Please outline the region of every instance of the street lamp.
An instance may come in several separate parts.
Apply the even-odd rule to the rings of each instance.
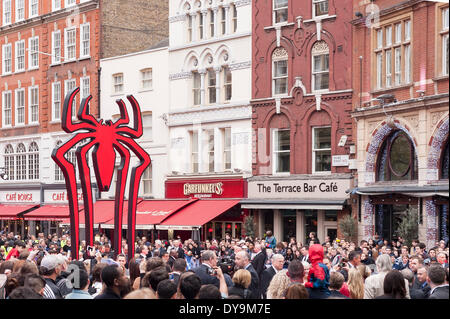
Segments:
[[[0,178],[4,179],[2,180],[7,180],[8,178],[8,176],[6,172],[6,168],[2,167],[0,167]]]

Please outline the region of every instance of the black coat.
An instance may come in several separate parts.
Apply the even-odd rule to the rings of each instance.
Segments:
[[[335,298],[350,299],[350,298],[344,295],[338,291],[336,290],[330,290],[330,294],[328,298]]]
[[[449,286],[443,286],[445,287],[440,287],[436,288],[433,292],[428,298],[429,299],[449,299]]]
[[[252,265],[255,269],[257,273],[259,278],[261,278],[262,274],[262,273],[265,269],[265,262],[267,258],[267,256],[265,250],[257,254],[251,262]]]
[[[250,272],[251,276],[251,283],[249,287],[247,288],[251,291],[250,298],[253,299],[261,299],[261,296],[259,286],[260,285],[259,278],[258,274],[252,264],[248,264],[250,265],[245,269],[248,270]]]
[[[208,274],[208,268],[209,267],[204,264],[203,264],[198,267],[193,269],[194,273],[200,278],[201,282],[202,285],[211,284],[215,285],[218,288],[220,288],[220,283],[219,279],[215,276]]]
[[[260,285],[260,291],[263,296],[264,299],[268,298],[267,297],[266,293],[272,279],[274,277],[276,273],[275,269],[271,266],[263,271],[261,276]]]
[[[228,293],[229,297],[231,295],[235,295],[239,296],[243,299],[249,299],[250,297],[250,292],[249,290],[239,286],[234,286],[230,288],[229,287]]]
[[[109,288],[106,288],[103,293],[100,294],[95,297],[94,299],[121,299],[121,297],[114,292],[114,291]]]

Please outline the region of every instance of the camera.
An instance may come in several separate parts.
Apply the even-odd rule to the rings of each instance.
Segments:
[[[232,259],[228,256],[224,257],[222,257],[219,262],[218,265],[221,269],[224,274],[226,274],[231,275],[234,270],[235,264],[234,260]]]

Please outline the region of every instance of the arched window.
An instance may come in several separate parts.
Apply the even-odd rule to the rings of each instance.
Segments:
[[[406,133],[400,130],[396,130],[385,139],[380,151],[377,162],[377,181],[384,181],[409,180],[416,180],[418,168],[417,157],[415,153],[414,146],[409,137]]]
[[[272,55],[272,95],[284,95],[288,93],[288,53],[284,48],[280,47],[275,50]]]
[[[31,180],[35,180],[39,179],[39,148],[36,142],[32,142],[29,147],[28,164],[28,178]]]
[[[312,91],[325,90],[329,90],[329,47],[325,41],[319,41],[314,44],[311,52],[312,56]]]
[[[64,180],[64,176],[61,169],[59,167],[55,162],[55,181],[62,181]],[[56,147],[60,147],[62,145],[62,141],[60,140],[59,139],[56,143]]]
[[[443,152],[441,156],[441,179],[449,179],[449,141],[447,138],[447,141],[444,148],[443,147]]]
[[[16,179],[19,180],[25,180],[27,175],[26,154],[26,147],[21,143],[17,146],[16,151]]]
[[[10,180],[15,180],[15,161],[14,150],[12,146],[13,145],[8,144],[5,148],[5,171],[7,175],[7,179]]]

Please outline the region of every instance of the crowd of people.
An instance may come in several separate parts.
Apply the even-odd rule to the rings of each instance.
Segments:
[[[70,237],[66,234],[59,237],[55,234],[46,237],[43,233],[25,238],[0,230],[0,299],[186,299],[418,299],[449,299],[448,242],[438,241],[433,248],[415,240],[408,247],[401,238],[390,242],[377,237],[357,243],[339,239],[331,240],[327,237],[321,244],[315,234],[310,232],[308,240],[302,243],[293,238],[288,242],[278,241],[269,230],[263,238],[231,238],[227,233],[226,238],[201,241],[175,239],[150,241],[145,237],[137,238],[134,258],[127,260],[127,247],[124,239],[122,254],[115,255],[105,234],[97,234],[95,244],[91,247],[82,241],[79,260],[72,260]]]

